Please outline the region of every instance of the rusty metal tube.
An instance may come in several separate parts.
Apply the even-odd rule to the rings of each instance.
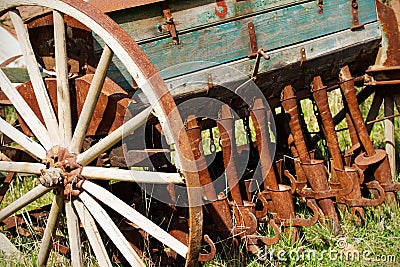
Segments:
[[[311,158],[307,149],[300,123],[299,118],[297,107],[297,102],[292,86],[288,85],[283,90],[281,99],[282,105],[285,111],[290,117],[289,124],[293,138],[299,156],[300,162],[307,163],[311,162]]]
[[[315,76],[312,85],[312,90],[314,99],[319,110],[322,121],[326,139],[328,144],[329,149],[333,160],[333,166],[335,169],[344,170],[344,166],[339,145],[338,139],[336,134],[332,116],[328,102],[328,98],[326,89],[327,87],[323,85],[322,81],[320,76]]]
[[[243,206],[243,201],[242,199],[238,181],[239,181],[235,161],[233,156],[233,152],[236,152],[236,142],[234,132],[234,119],[232,114],[228,105],[224,104],[221,109],[221,118],[217,121],[217,125],[220,133],[224,164],[226,176],[230,190],[233,201],[239,206]]]
[[[346,100],[351,117],[360,140],[366,152],[360,155],[356,159],[356,164],[365,169],[369,167],[369,166],[374,168],[374,175],[376,180],[382,185],[393,184],[389,162],[386,151],[376,150],[374,147],[369,135],[360,110],[358,104],[354,84],[354,80],[347,65],[341,69],[339,76],[341,84],[340,85],[341,89]],[[397,203],[394,192],[386,192],[386,199],[388,203]]]
[[[347,65],[341,69],[339,76],[340,82],[341,82],[340,87],[345,98],[347,103],[350,114],[359,138],[363,146],[367,153],[367,156],[371,156],[375,155],[375,150],[371,141],[358,104],[357,99],[356,92],[354,86],[354,80]]]
[[[277,180],[272,164],[273,159],[270,153],[269,148],[270,138],[268,129],[266,127],[268,126],[267,115],[267,111],[262,99],[256,99],[254,102],[253,108],[250,113],[253,123],[255,129],[257,144],[261,166],[262,175],[264,179],[264,188],[269,188],[274,190],[278,190],[278,184]]]
[[[301,165],[313,190],[317,192],[320,191],[328,191],[329,189],[326,170],[323,164],[318,164],[311,160],[304,138],[299,120],[297,108],[297,101],[292,86],[288,85],[283,90],[281,102],[285,111],[290,117],[289,125],[293,136],[296,148],[299,154]],[[339,219],[334,206],[332,199],[327,198],[318,200],[318,203],[325,215],[329,217],[332,221],[333,230],[336,232],[340,232],[340,226]]]
[[[220,199],[218,197],[214,187],[212,178],[210,176],[201,143],[201,129],[197,122],[195,115],[189,115],[187,122],[187,132],[189,140],[190,140],[194,158],[196,161],[199,177],[200,183],[204,190],[203,190],[206,200],[211,201],[207,206],[213,220],[216,226],[218,231],[231,231],[233,227],[232,221],[232,217],[229,204],[226,198]]]

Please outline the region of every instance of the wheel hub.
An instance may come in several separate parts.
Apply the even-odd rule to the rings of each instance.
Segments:
[[[56,146],[47,152],[47,156],[44,162],[46,165],[46,169],[41,170],[41,175],[39,179],[42,185],[47,187],[58,186],[64,186],[64,197],[69,198],[72,196],[77,196],[81,191],[81,185],[85,179],[81,176],[82,166],[76,162],[76,154],[70,153],[67,149]]]

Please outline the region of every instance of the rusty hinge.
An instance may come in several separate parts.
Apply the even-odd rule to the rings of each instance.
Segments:
[[[177,45],[180,43],[179,40],[177,33],[175,23],[174,25],[173,17],[169,8],[168,2],[166,1],[165,1],[161,3],[162,5],[163,12],[166,23],[167,28],[172,38],[174,44]]]
[[[253,22],[249,22],[248,24],[248,28],[250,43],[251,52],[248,56],[248,58],[254,58],[257,56],[258,52],[258,47],[257,40],[256,36],[255,29]]]
[[[352,10],[352,14],[353,26],[351,28],[352,31],[359,29],[364,27],[364,24],[359,24],[358,11],[358,5],[357,0],[350,0]]]
[[[251,52],[248,56],[248,58],[253,59],[255,58],[256,60],[255,64],[253,68],[253,72],[251,78],[255,79],[258,72],[261,57],[262,57],[267,60],[271,58],[270,57],[263,49],[264,48],[258,48],[257,40],[256,36],[255,29],[253,22],[249,22],[248,24],[248,28],[250,43]]]

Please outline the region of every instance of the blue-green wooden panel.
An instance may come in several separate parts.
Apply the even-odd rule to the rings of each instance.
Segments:
[[[300,44],[347,30],[352,27],[352,11],[349,0],[336,0],[324,1],[324,12],[319,15],[317,1],[310,1],[304,2],[287,0],[273,2],[277,8],[263,6],[261,0],[251,1],[261,4],[251,9],[246,9],[248,13],[238,13],[241,15],[213,23],[211,16],[204,27],[190,28],[178,32],[181,44],[175,46],[168,35],[163,35],[156,38],[142,39],[139,44],[160,72],[172,66],[176,66],[173,71],[164,71],[162,75],[166,79],[199,70],[204,67],[208,68],[222,64],[245,60],[250,52],[250,43],[248,31],[248,22],[254,22],[259,47],[263,47],[267,51],[273,51]],[[374,0],[358,0],[359,22],[367,25],[377,21],[376,9]],[[144,13],[134,21],[129,21],[129,17],[118,17],[122,26],[126,27],[127,31],[135,37],[135,31],[131,32],[129,26],[142,26],[145,30],[154,17],[147,17],[148,13]],[[110,74],[114,80],[125,88],[131,83],[131,78],[124,70],[116,59],[114,71]],[[325,48],[318,47],[313,48],[328,54],[332,51],[342,49],[342,43],[335,42]],[[186,9],[183,5],[181,10],[173,13],[176,18],[180,12],[202,8],[202,13],[210,11],[205,8],[210,8],[211,2],[201,7],[202,2],[194,7]],[[206,66],[179,66],[184,62],[206,61],[211,62]],[[359,31],[355,32],[349,32],[346,36],[350,44]],[[196,19],[197,13],[193,12],[193,25],[200,23]],[[161,12],[152,5],[145,8],[153,7],[153,12]],[[284,66],[285,58],[277,59]],[[123,12],[132,12],[136,9],[128,9]],[[158,15],[161,23],[164,19]],[[300,55],[299,51],[292,52]],[[362,43],[364,40],[356,40]],[[361,32],[366,30],[360,28]]]
[[[197,28],[213,24],[223,23],[227,21],[237,19],[241,17],[281,8],[292,5],[310,2],[310,0],[249,0],[245,1],[229,0],[224,1],[226,5],[226,14],[222,19],[216,14],[224,9],[218,6],[215,0],[199,0],[195,1],[191,0],[169,0],[169,6],[172,13],[177,30],[181,33],[193,30]],[[133,36],[135,40],[139,42],[150,39],[167,37],[170,35],[165,32],[165,21],[160,3],[148,5],[135,8],[117,11],[108,14],[123,28]],[[317,5],[316,0],[313,4]]]
[[[259,46],[268,51],[310,40],[347,29],[352,26],[352,18],[350,5],[348,0],[325,1],[323,14],[318,14],[318,8],[315,4],[315,1],[299,5],[292,6],[246,18],[221,24],[180,35],[181,45],[173,45],[170,38],[163,39],[141,44],[141,47],[159,70],[184,62],[200,61],[205,60],[221,64],[244,58],[250,53],[250,44],[248,32],[248,22],[254,22]],[[364,0],[359,2],[359,15],[360,23],[367,23],[376,21],[375,0]],[[178,74],[183,74],[187,70],[181,70]],[[168,74],[167,78],[177,74]]]

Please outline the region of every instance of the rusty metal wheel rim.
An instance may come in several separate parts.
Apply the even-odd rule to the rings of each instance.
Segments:
[[[23,203],[13,203],[0,212],[1,220],[18,210],[20,206],[29,203],[50,191],[56,186],[64,187],[69,184],[72,188],[63,196],[59,192],[54,199],[48,225],[43,242],[45,242],[39,256],[39,265],[45,265],[47,260],[51,234],[54,230],[58,215],[65,200],[70,238],[72,248],[72,263],[74,267],[82,264],[79,254],[79,240],[78,217],[88,218],[85,229],[94,227],[92,216],[99,222],[100,215],[95,211],[101,209],[92,195],[98,190],[103,190],[89,181],[82,179],[85,175],[85,171],[91,173],[86,165],[101,151],[110,146],[105,141],[104,147],[99,146],[90,153],[80,153],[81,140],[74,141],[75,135],[72,131],[69,112],[67,103],[69,98],[60,98],[59,114],[67,114],[56,117],[49,104],[49,100],[44,87],[38,89],[37,96],[42,97],[41,104],[41,109],[45,116],[45,125],[35,120],[29,122],[29,126],[41,144],[33,142],[28,138],[12,129],[1,120],[3,130],[6,126],[11,136],[21,142],[26,149],[46,163],[47,167],[41,163],[12,163],[0,162],[0,170],[42,174],[43,183],[32,190],[19,201]],[[197,172],[189,172],[184,170],[193,170],[197,167],[191,165],[193,157],[191,150],[182,145],[188,142],[182,121],[171,96],[161,77],[151,62],[135,42],[111,19],[84,2],[72,0],[51,0],[39,1],[23,0],[18,2],[7,0],[0,3],[0,15],[8,11],[14,18],[13,22],[23,26],[19,12],[14,8],[25,5],[37,5],[54,9],[53,16],[58,17],[55,28],[63,26],[63,14],[73,17],[82,22],[106,42],[105,51],[110,49],[108,57],[110,62],[110,55],[115,54],[120,59],[139,86],[144,86],[143,90],[153,107],[147,109],[135,117],[131,125],[132,129],[144,122],[151,111],[157,116],[170,142],[175,145],[178,152],[181,171],[185,177],[190,202],[189,214],[189,246],[187,247],[173,239],[167,242],[177,243],[174,249],[179,254],[186,257],[186,266],[196,265],[202,236],[202,212],[198,178]],[[17,110],[20,114],[24,109],[29,111],[21,117],[30,118],[32,114],[15,91],[5,74],[0,71],[1,88],[8,87],[8,96],[14,104],[19,102]],[[61,60],[58,73],[59,91],[67,95],[63,82],[68,81],[66,63]],[[122,250],[126,249],[126,255],[131,254],[131,264],[138,265],[143,265],[141,259],[126,247],[122,246]],[[99,245],[96,255],[100,262],[105,266],[109,264],[104,253],[104,249]],[[132,216],[123,204],[114,199],[121,207],[120,212],[127,216]],[[31,78],[35,76],[35,61],[31,57]],[[78,195],[78,199],[71,201],[64,197],[73,194]],[[65,44],[58,49],[62,57]],[[100,237],[91,232],[93,240]],[[120,138],[114,136],[115,140],[107,140],[112,143]],[[112,194],[105,193],[112,199]],[[171,121],[168,117],[175,118]]]

